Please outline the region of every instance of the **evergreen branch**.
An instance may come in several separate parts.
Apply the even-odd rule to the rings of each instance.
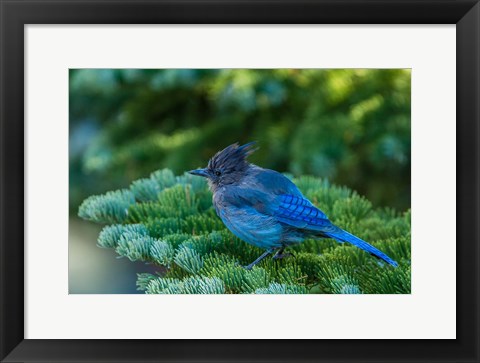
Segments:
[[[276,283],[272,283],[266,288],[260,288],[255,291],[255,294],[306,294],[307,292],[306,288],[302,286],[288,285]]]
[[[79,216],[90,221],[110,224],[103,228],[98,237],[98,247],[115,249],[119,256],[126,257],[132,261],[143,261],[160,266],[159,275],[139,274],[137,278],[137,288],[149,294],[199,294],[206,293],[265,294],[330,293],[340,294],[399,293],[410,293],[411,284],[410,211],[400,214],[390,209],[374,209],[369,201],[347,188],[330,185],[326,180],[305,176],[294,180],[303,192],[324,210],[330,213],[334,222],[369,242],[399,262],[400,266],[394,269],[357,248],[328,239],[320,240],[307,240],[302,244],[292,247],[293,256],[280,260],[267,259],[250,271],[240,267],[249,263],[258,256],[260,250],[240,240],[227,230],[211,206],[211,195],[204,180],[186,174],[176,177],[170,170],[164,169],[153,173],[148,177],[133,182],[129,190],[121,190],[87,198],[79,208]]]
[[[133,193],[128,190],[117,190],[119,191],[107,192],[106,194],[97,196],[92,196],[88,198],[80,205],[78,214],[81,218],[99,223],[121,223],[127,219],[129,207],[135,203],[135,199]]]

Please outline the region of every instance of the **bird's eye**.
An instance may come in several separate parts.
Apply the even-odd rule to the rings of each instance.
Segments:
[[[220,176],[221,174],[222,173],[218,170],[217,170],[213,173],[217,176]]]

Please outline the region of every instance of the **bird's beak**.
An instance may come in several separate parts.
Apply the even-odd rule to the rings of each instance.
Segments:
[[[204,177],[208,177],[209,175],[209,174],[206,169],[195,169],[197,170],[193,170],[189,171],[190,174]]]

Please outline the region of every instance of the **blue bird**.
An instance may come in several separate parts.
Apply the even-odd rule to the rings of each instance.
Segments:
[[[399,265],[387,255],[368,243],[333,224],[322,211],[313,205],[287,177],[273,170],[265,169],[248,162],[247,157],[256,150],[253,142],[241,146],[237,143],[233,144],[218,152],[210,159],[206,168],[189,171],[191,174],[207,178],[209,187],[213,193],[213,204],[217,214],[230,231],[245,242],[266,250],[263,254],[245,268],[250,269],[266,257],[275,252],[274,259],[285,258],[284,249],[289,246],[301,243],[307,238],[332,238],[341,243],[348,242],[395,267]]]

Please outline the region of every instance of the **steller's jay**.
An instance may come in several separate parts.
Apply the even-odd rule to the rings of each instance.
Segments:
[[[368,243],[334,225],[321,210],[314,206],[299,190],[293,182],[283,175],[275,171],[262,168],[248,162],[247,157],[256,150],[253,142],[241,146],[237,143],[231,145],[216,154],[210,159],[206,168],[189,171],[193,174],[207,178],[209,186],[213,194],[213,203],[217,214],[232,233],[241,239],[253,245],[266,250],[263,254],[245,268],[250,269],[270,254],[276,252],[273,258],[277,259],[289,255],[283,253],[285,248],[302,242],[307,238],[332,238],[342,243],[348,242],[356,246],[396,267],[398,264],[388,256]]]

